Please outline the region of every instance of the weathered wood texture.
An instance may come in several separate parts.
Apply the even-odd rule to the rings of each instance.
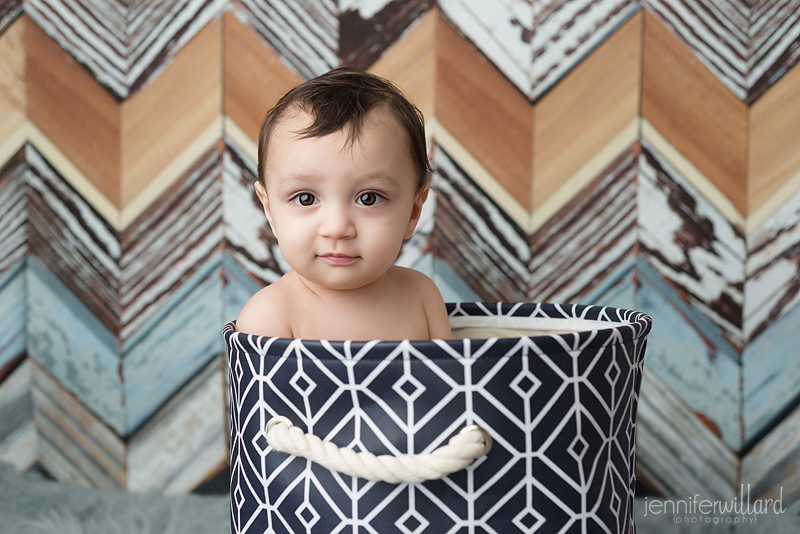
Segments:
[[[249,26],[276,50],[301,78],[309,78],[323,73],[339,65],[339,24],[337,4],[335,0],[230,0],[234,13],[239,20]]]
[[[643,141],[644,150],[640,159],[641,176],[639,193],[642,253],[650,265],[674,286],[676,291],[693,307],[705,315],[737,352],[741,350],[743,343],[742,324],[745,248],[744,236],[698,192],[696,188],[647,143]]]
[[[739,459],[673,392],[646,370],[643,374],[638,413],[636,453],[637,457],[637,473],[647,484],[656,489],[663,495],[684,497],[698,494],[708,499],[726,501],[733,499]]]
[[[31,395],[31,363],[30,359],[23,359],[11,372],[4,375],[0,384],[0,460],[10,463],[21,470],[29,469],[37,460],[37,430],[34,425]]]
[[[539,0],[532,3],[534,11],[534,24],[532,40],[533,47],[533,60],[531,64],[531,99],[537,99],[558,84],[563,77],[589,54],[640,8],[640,3],[636,0]]]
[[[264,116],[283,94],[300,82],[300,78],[282,63],[280,56],[267,46],[245,26],[231,12],[226,12],[223,18],[224,52],[224,113],[238,125],[252,141],[257,141]]]
[[[628,259],[637,255],[639,238],[637,192],[638,148],[634,147],[601,173],[550,220],[547,226],[536,232],[530,239],[531,254],[528,266],[531,276],[526,298],[538,302],[585,302],[586,295],[604,283],[608,276],[614,276],[618,268]]]
[[[339,2],[339,21],[340,25],[339,54],[343,64],[366,70],[413,25],[437,3],[433,0],[417,0],[376,2],[372,0],[355,0],[347,2]]]
[[[645,14],[645,28],[643,78],[641,114],[712,182],[734,205],[741,214],[746,213],[745,181],[746,135],[747,106],[737,98],[692,55],[681,42],[650,14]]]
[[[719,0],[704,2],[695,2],[684,0],[643,0],[644,5],[659,18],[730,91],[740,100],[751,103],[761,96],[781,73],[795,64],[800,56],[800,4],[792,0],[771,0],[759,2],[751,7],[741,3]]]
[[[436,257],[450,266],[485,301],[521,302],[525,300],[529,274],[527,266],[530,256],[530,250],[524,232],[505,215],[448,156],[438,145],[435,149],[434,162],[439,171],[432,186],[437,190],[437,203],[432,237]]]

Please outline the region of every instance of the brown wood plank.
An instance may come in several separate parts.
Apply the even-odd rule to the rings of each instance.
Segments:
[[[796,66],[776,83],[771,89],[752,105],[750,112],[750,139],[748,164],[748,213],[753,211],[791,177],[800,170],[800,151],[797,144],[800,139],[800,69]]]
[[[651,14],[645,12],[644,61],[642,99],[642,115],[719,189],[743,215],[746,211],[745,178],[747,106],[734,95],[675,37]]]
[[[232,14],[228,12],[223,16],[225,46],[224,67],[224,111],[252,140],[257,141],[262,123],[267,112],[282,95],[301,81],[299,77],[288,69],[281,61],[276,53],[269,48]]]
[[[119,103],[65,51],[36,25],[23,16],[26,21],[25,41],[27,53],[25,79],[27,87],[28,118],[44,133],[108,200],[119,207]]]
[[[22,17],[0,35],[0,146],[6,141],[9,135],[25,122],[26,116],[26,100],[24,75],[25,69],[25,50],[24,46],[25,30],[28,18]]]
[[[534,108],[533,208],[538,207],[569,178],[585,164],[615,136],[637,117],[639,104],[642,13],[632,17],[552,89]]]
[[[120,204],[124,207],[217,118],[221,112],[221,21],[217,18],[190,41],[177,55],[175,59],[152,83],[142,89],[122,104],[121,144],[122,148],[120,191]]]
[[[438,13],[434,10],[425,15],[415,27],[387,50],[381,58],[373,64],[369,71],[391,80],[399,86],[423,113],[427,120],[434,116],[435,75],[436,63],[435,32],[437,24]]]
[[[525,97],[477,50],[446,21],[439,15],[436,31],[437,54],[436,113],[438,120],[459,142],[525,209],[530,209],[532,134],[532,107]]]

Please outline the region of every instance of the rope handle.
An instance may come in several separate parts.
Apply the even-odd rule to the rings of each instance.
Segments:
[[[396,457],[389,455],[377,455],[367,452],[356,452],[346,448],[341,448],[330,442],[326,443],[316,436],[305,433],[284,416],[274,416],[268,422],[266,428],[266,437],[269,444],[276,451],[299,456],[317,463],[328,469],[353,477],[396,484],[403,483],[418,483],[430,480],[435,480],[465,468],[476,459],[488,454],[492,447],[492,438],[486,430],[477,425],[470,425],[463,428],[443,446],[430,453]]]

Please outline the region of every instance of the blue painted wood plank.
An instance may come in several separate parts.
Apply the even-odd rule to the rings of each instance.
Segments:
[[[4,368],[26,351],[26,300],[25,261],[23,260],[4,274],[0,280],[0,316],[2,320],[0,324],[0,377],[3,373]]]
[[[645,372],[653,373],[683,400],[696,413],[709,422],[710,428],[717,431],[725,444],[736,451],[742,447],[741,425],[739,407],[741,396],[740,385],[740,369],[735,354],[725,354],[732,349],[726,344],[718,345],[699,328],[694,320],[675,304],[676,298],[666,297],[663,291],[673,291],[665,284],[656,285],[653,281],[653,271],[640,263],[638,301],[637,310],[648,314],[653,320],[654,327],[648,337],[647,354],[645,360]]]
[[[119,370],[120,361],[116,347],[116,338],[44,265],[38,258],[30,256],[28,260],[27,281],[28,288],[27,309],[27,326],[28,354],[56,378],[63,387],[74,394],[91,410],[120,434],[124,434],[128,425]]]
[[[796,307],[769,327],[745,348],[743,355],[744,409],[744,431],[746,440],[750,440],[770,426],[775,418],[788,406],[796,404],[800,391],[800,312],[800,308]]]
[[[164,404],[166,400],[188,381],[206,364],[224,350],[221,332],[224,302],[222,282],[218,260],[217,267],[192,288],[191,292],[158,321],[130,352],[126,353],[122,365],[122,372],[125,378],[125,397],[130,423],[126,433],[133,432]]]

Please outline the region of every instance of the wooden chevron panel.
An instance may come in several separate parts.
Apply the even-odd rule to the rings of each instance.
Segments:
[[[76,61],[63,50],[35,24],[23,15],[25,23],[26,61],[25,71],[28,118],[44,133],[111,203],[119,207],[120,138],[119,133],[119,104]]]
[[[738,458],[676,394],[653,373],[643,372],[638,414],[636,452],[637,458],[637,475],[648,485],[666,496],[685,496],[699,494],[705,498],[727,501],[733,497],[738,468]],[[649,341],[648,348],[653,344]]]
[[[648,372],[662,380],[731,450],[740,450],[743,445],[743,440],[739,406],[742,399],[741,386],[741,369],[737,355],[721,336],[713,336],[700,313],[682,301],[674,289],[641,259],[638,266],[639,288],[637,294],[639,307],[647,312],[659,326],[648,335]]]
[[[639,106],[642,14],[630,19],[572,71],[549,93],[536,104],[534,111],[533,208],[539,207],[617,134],[637,118]]]
[[[34,148],[26,149],[26,158],[31,166],[26,179],[30,186],[28,194],[28,212],[30,243],[30,251],[48,264],[50,269],[70,291],[86,304],[111,333],[119,332],[120,298],[117,283],[120,274],[117,262],[120,254],[120,245],[116,233],[68,183],[56,173]]]
[[[410,27],[370,68],[370,72],[386,78],[397,84],[422,112],[426,120],[426,125],[429,131],[435,112],[436,73],[436,31],[439,15],[437,9],[428,12]]]
[[[0,325],[0,383],[17,365],[25,352],[27,343],[26,330],[27,315],[26,310],[26,279],[24,266],[25,262],[20,260],[15,267],[8,270],[0,276],[0,317],[5,318]]]
[[[26,119],[27,103],[25,85],[25,66],[26,62],[25,31],[26,23],[24,19],[17,22],[6,30],[4,26],[3,6],[0,6],[0,148],[7,138],[24,123]],[[11,11],[6,13],[5,17],[11,17],[12,12],[16,15],[11,5],[6,5]]]
[[[42,446],[40,454],[47,467],[56,466],[64,471],[52,473],[60,480],[71,480],[83,485],[108,489],[124,488],[126,484],[126,448],[123,441],[41,366],[34,362],[32,366],[34,417]],[[55,461],[47,461],[53,456]]]
[[[152,318],[164,310],[167,302],[182,291],[183,283],[201,269],[217,251],[223,237],[222,220],[223,216],[221,175],[222,169],[222,156],[218,148],[214,148],[199,157],[194,165],[120,235],[122,252],[119,258],[120,326],[119,334],[122,351],[127,351]]]
[[[750,133],[748,155],[748,211],[752,212],[770,197],[780,190],[776,199],[778,203],[786,198],[782,187],[791,179],[792,187],[797,187],[797,177],[800,172],[800,154],[797,149],[797,140],[800,136],[800,69],[794,68],[786,74],[750,108]]]
[[[186,493],[194,489],[224,466],[228,460],[226,408],[223,374],[227,374],[227,366],[222,356],[213,359],[172,398],[128,441],[128,459],[129,473],[127,485],[128,489],[138,492],[153,490],[166,493]]]
[[[124,436],[128,426],[119,366],[120,362],[114,334],[34,255],[27,257],[27,307],[28,317],[36,317],[36,321],[27,320],[28,354],[67,389],[77,396],[84,405],[119,434]]]
[[[716,0],[709,2],[694,2],[683,0],[644,0],[645,5],[660,19],[729,90],[741,100],[752,103],[786,70],[794,64],[800,56],[800,4],[793,0],[770,0],[746,5],[739,2]]]
[[[9,26],[22,11],[23,7],[23,0],[6,0],[0,4],[0,33],[3,33],[7,26]]]
[[[339,2],[339,21],[340,25],[339,54],[343,64],[366,70],[411,26],[435,5],[435,0],[411,0],[404,2],[390,1],[353,0]]]
[[[530,189],[532,138],[532,108],[525,98],[512,86],[468,43],[464,41],[447,21],[441,18],[436,28],[437,42],[437,66],[436,113],[439,121],[488,171],[522,206],[528,209],[530,204]]]
[[[532,53],[531,43],[534,19],[532,3],[518,0],[482,1],[450,0],[439,0],[438,4],[441,11],[453,25],[471,41],[524,95],[528,95],[531,87],[530,72]]]
[[[527,300],[538,302],[587,302],[583,299],[617,272],[618,268],[638,252],[638,203],[637,198],[638,146],[627,151],[585,188],[574,196],[567,205],[530,239],[531,257],[528,267],[531,276]]]
[[[530,251],[524,231],[512,222],[453,161],[438,145],[435,150],[434,163],[439,170],[432,187],[438,192],[433,237],[436,261],[443,261],[485,301],[518,302],[525,300],[528,283],[527,263],[530,258]]]
[[[238,125],[250,139],[257,141],[263,119],[267,112],[283,94],[302,81],[280,61],[280,57],[253,34],[251,30],[236,19],[234,15],[229,12],[223,16],[225,46],[224,47],[224,113]]]
[[[763,333],[770,325],[795,307],[799,303],[800,283],[800,191],[797,191],[785,202],[765,221],[748,236],[747,279],[745,283],[745,302],[744,317],[745,335],[749,342]]]
[[[0,460],[10,463],[20,470],[25,470],[31,467],[37,460],[37,432],[33,419],[33,407],[31,397],[31,370],[32,364],[30,359],[24,359],[20,364],[18,360],[16,367],[6,376],[0,374],[0,437]]]
[[[534,14],[533,49],[531,72],[532,79],[530,97],[536,101],[554,86],[573,68],[579,63],[640,8],[640,2],[636,0],[539,0],[533,3]]]
[[[745,182],[746,136],[746,105],[739,101],[654,16],[645,13],[645,26],[643,80],[641,114],[721,191],[727,196],[741,214],[746,212]]]
[[[643,258],[668,280],[690,305],[705,315],[736,352],[740,351],[743,343],[743,304],[745,248],[744,236],[682,176],[649,143],[643,141],[644,150],[640,159],[641,177],[639,199],[641,204],[640,221]]]
[[[800,354],[797,349],[800,338],[800,307],[795,307],[773,322],[763,333],[747,345],[742,358],[744,403],[743,420],[745,439],[749,442],[763,434],[778,423],[779,419],[786,410],[797,405],[800,391]],[[796,282],[791,293],[796,303],[798,290]]]
[[[239,266],[247,275],[247,279],[255,283],[258,288],[278,280],[283,273],[288,272],[289,268],[281,256],[277,241],[267,224],[262,205],[255,193],[254,186],[256,179],[255,161],[251,160],[233,147],[228,147],[224,155],[223,191],[224,205],[225,250],[230,259]],[[226,320],[233,320],[238,314],[241,308],[231,317],[230,313],[226,315]]]
[[[0,212],[3,216],[0,220],[0,276],[4,275],[21,261],[28,252],[27,236],[27,199],[25,183],[25,174],[27,170],[27,165],[24,158],[24,150],[20,150],[0,168]]]
[[[27,0],[26,11],[55,40],[90,71],[99,82],[106,86],[120,99],[127,97],[144,84],[166,63],[204,26],[223,9],[228,2],[224,0],[148,0],[130,3],[116,0],[106,3],[105,9],[98,9],[96,3],[89,0],[66,2],[55,0]]]
[[[149,185],[151,181],[205,130],[212,125],[221,112],[221,36],[222,22],[218,19],[211,23],[193,38],[158,78],[123,103],[121,107],[121,142],[122,152],[120,186],[120,206],[126,206]]]
[[[250,26],[284,58],[297,72],[303,78],[310,78],[323,73],[339,65],[338,49],[339,27],[337,4],[335,0],[233,0],[234,13],[240,21]]]
[[[797,514],[800,509],[800,475],[795,468],[800,452],[800,409],[795,408],[775,429],[752,449],[741,461],[741,484],[751,485],[752,499],[781,498],[782,491],[783,506],[791,514]]]

